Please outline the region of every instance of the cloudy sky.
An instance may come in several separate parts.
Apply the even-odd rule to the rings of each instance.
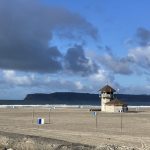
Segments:
[[[98,90],[107,83],[113,86],[114,88],[119,89],[119,93],[140,94],[150,94],[150,23],[149,19],[150,13],[149,8],[150,4],[149,0],[117,0],[113,1],[107,0],[86,0],[84,1],[78,0],[0,0],[0,99],[22,99],[29,93],[73,92],[81,92],[98,93]]]

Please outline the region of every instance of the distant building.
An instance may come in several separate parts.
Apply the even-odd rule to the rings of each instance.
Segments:
[[[118,99],[114,97],[114,92],[116,92],[116,90],[111,87],[112,86],[107,85],[105,86],[101,89],[99,90],[100,94],[101,102],[101,111],[106,112],[119,112],[121,111],[126,112],[128,109],[127,104],[126,104],[120,100],[118,100]]]

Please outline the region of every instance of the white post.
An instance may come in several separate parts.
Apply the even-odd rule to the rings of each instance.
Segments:
[[[123,123],[123,120],[122,111],[119,113],[121,114],[120,117],[121,121],[120,119],[121,122],[120,122],[121,134],[122,132],[123,125],[122,127]]]
[[[49,125],[51,122],[50,118],[51,119],[50,113],[51,111],[51,107],[49,110]]]
[[[96,130],[97,128],[98,123],[97,116],[97,111],[96,113]]]
[[[34,112],[34,108],[33,107],[32,114],[32,125],[34,122],[34,114],[35,116]]]

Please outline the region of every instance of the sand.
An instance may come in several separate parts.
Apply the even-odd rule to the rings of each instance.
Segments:
[[[97,126],[96,123],[96,118],[88,109],[58,108],[54,109],[49,112],[49,109],[39,108],[34,108],[34,116],[33,113],[33,108],[0,108],[0,132],[0,136],[1,134],[0,141],[2,137],[7,138],[10,136],[5,136],[5,132],[13,135],[13,133],[24,135],[29,135],[51,139],[55,139],[59,141],[65,141],[68,143],[78,143],[93,146],[88,149],[120,149],[129,149],[146,150],[150,150],[150,110],[143,110],[139,112],[123,113],[122,114],[118,113],[107,113],[97,112]],[[38,125],[36,119],[40,117],[45,119],[45,125]],[[80,146],[82,150],[83,149],[87,149],[89,148],[84,148]],[[73,148],[68,147],[72,150]]]

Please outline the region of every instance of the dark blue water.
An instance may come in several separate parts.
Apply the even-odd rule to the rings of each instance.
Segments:
[[[116,97],[129,105],[134,106],[150,106],[150,95],[128,95],[118,94],[120,95],[116,95]]]

